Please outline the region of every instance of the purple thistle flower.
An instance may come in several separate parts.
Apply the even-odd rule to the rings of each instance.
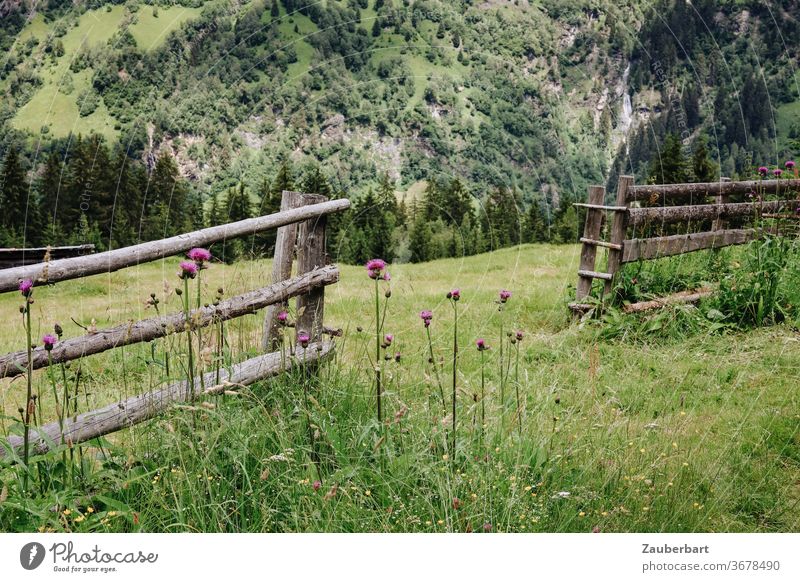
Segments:
[[[284,325],[287,323],[288,317],[288,313],[285,311],[280,311],[277,315],[277,319],[280,324]]]
[[[762,176],[766,176],[768,172],[768,168],[766,166],[762,166],[758,168],[758,173]]]
[[[53,334],[47,334],[42,337],[42,342],[44,346],[45,350],[50,351],[53,347],[57,341],[57,339]]]
[[[490,532],[492,529],[492,524],[487,522],[483,524],[483,530],[486,532]]]
[[[793,160],[789,160],[785,162],[785,166],[787,170],[792,170],[794,169],[796,164],[795,163]]]
[[[396,362],[400,362],[401,360],[401,354],[400,352],[396,352],[394,358]]]
[[[516,332],[516,340],[521,342],[524,337],[524,335],[523,331],[519,330],[517,331]]]
[[[433,315],[431,311],[429,310],[422,310],[419,315],[420,317],[423,321],[424,325],[426,328],[430,325]]]
[[[319,490],[321,488],[322,484],[319,480],[315,480],[312,485],[313,489],[315,492]]]
[[[457,302],[460,298],[460,289],[456,288],[447,293],[447,298],[452,300]]]
[[[366,269],[370,278],[375,279],[380,279],[384,278],[383,272],[386,268],[386,263],[384,260],[375,258],[368,261],[366,265]]]
[[[484,339],[481,338],[476,341],[476,346],[478,350],[479,351],[484,351],[489,349]]]
[[[385,334],[384,341],[385,345],[388,346],[392,344],[394,336],[392,335],[394,334]]]
[[[185,279],[191,279],[195,278],[198,272],[198,266],[196,263],[188,261],[184,261],[180,263],[180,270],[179,274],[180,278]]]
[[[202,268],[204,263],[210,261],[212,257],[210,251],[206,249],[202,248],[193,248],[187,253],[187,257],[196,263]]]
[[[782,175],[783,171],[780,169],[775,169],[774,171],[773,169],[773,173],[776,177],[780,177]]]
[[[28,297],[30,294],[33,287],[33,281],[29,279],[26,279],[19,282],[19,290],[23,296]]]
[[[505,303],[511,298],[512,294],[510,291],[504,289],[500,291],[499,295],[501,303]]]
[[[297,341],[304,349],[308,346],[310,339],[309,335],[305,333],[302,333],[297,336]]]

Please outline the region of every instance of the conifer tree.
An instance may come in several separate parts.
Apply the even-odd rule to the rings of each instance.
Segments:
[[[705,136],[701,136],[695,144],[692,157],[692,171],[694,182],[712,182],[717,180],[718,175],[717,165],[710,160]]]
[[[7,151],[3,164],[3,171],[0,186],[0,200],[3,210],[1,218],[5,240],[0,241],[3,245],[25,247],[28,243],[28,239],[33,233],[28,232],[28,221],[30,217],[29,198],[29,185],[16,148],[12,147]]]

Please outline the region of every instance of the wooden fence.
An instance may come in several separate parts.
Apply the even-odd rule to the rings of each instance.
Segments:
[[[72,245],[71,246],[24,248],[0,248],[0,269],[12,268],[14,267],[33,264],[94,253],[95,249],[95,244]]]
[[[646,185],[635,185],[633,176],[620,176],[614,205],[605,204],[605,187],[590,186],[587,202],[574,205],[586,209],[575,301],[569,305],[575,313],[583,313],[598,306],[587,301],[595,279],[604,280],[600,300],[610,295],[617,274],[624,263],[654,259],[706,249],[713,249],[746,243],[762,236],[769,231],[776,232],[775,221],[797,219],[796,211],[800,203],[795,197],[800,185],[800,179],[730,181],[725,178],[713,183]],[[689,227],[697,228],[708,221],[712,223],[709,230],[651,237],[636,237],[636,232],[644,232],[651,227],[684,223]],[[678,296],[646,303],[654,306],[671,302],[696,300],[698,293],[683,293]],[[605,271],[596,270],[597,248],[605,248],[608,252]],[[601,240],[606,213],[613,214],[608,241]],[[745,228],[729,228],[729,219],[751,224]],[[743,202],[730,202],[733,196],[742,196],[748,200]],[[700,296],[710,291],[704,289]],[[767,196],[777,199],[765,200]]]
[[[16,291],[21,280],[32,279],[37,286],[108,272],[186,252],[192,248],[207,246],[233,238],[278,228],[272,284],[190,312],[188,322],[182,312],[122,324],[58,342],[48,354],[43,347],[34,348],[30,362],[26,350],[0,356],[0,378],[28,374],[51,363],[66,362],[122,346],[149,341],[188,329],[196,329],[268,308],[264,326],[263,345],[272,351],[222,370],[203,374],[190,383],[185,380],[90,411],[63,419],[63,427],[58,421],[30,429],[31,451],[42,453],[64,443],[70,446],[138,424],[166,410],[173,404],[203,395],[222,392],[232,385],[245,386],[281,373],[299,365],[308,365],[323,360],[333,353],[333,345],[322,336],[339,334],[323,326],[324,288],[338,281],[339,269],[329,264],[325,249],[325,227],[327,215],[350,208],[348,199],[328,200],[325,196],[284,191],[280,212],[97,254],[57,260],[0,271],[0,292]],[[296,332],[309,334],[310,342],[307,347],[295,346],[289,356],[277,350],[280,331],[276,325],[277,314],[293,296],[297,298]],[[15,435],[0,443],[0,457],[15,457],[23,447],[23,437]],[[297,275],[291,277],[295,251],[297,258]]]

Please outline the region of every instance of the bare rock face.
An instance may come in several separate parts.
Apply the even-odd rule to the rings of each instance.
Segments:
[[[345,117],[341,114],[336,114],[324,121],[321,127],[321,135],[323,139],[334,141],[342,141],[345,129]]]

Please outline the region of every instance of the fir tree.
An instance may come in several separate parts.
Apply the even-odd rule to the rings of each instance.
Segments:
[[[411,231],[409,244],[411,252],[410,261],[414,263],[426,262],[432,259],[432,234],[429,221],[420,215],[413,223]]]
[[[667,184],[684,183],[688,181],[688,164],[684,156],[682,143],[679,137],[675,134],[670,133],[666,137],[664,144],[659,156],[657,156],[652,160],[649,173],[651,182],[659,184]]]
[[[710,160],[708,152],[706,138],[702,135],[695,144],[692,157],[692,172],[694,181],[702,183],[716,181],[718,176],[717,165]]]
[[[16,246],[23,247],[28,245],[27,238],[34,234],[28,232],[30,214],[29,201],[29,185],[16,148],[12,147],[7,151],[3,164],[2,182],[0,184],[0,200],[3,210],[1,220],[5,235],[2,244],[9,246]]]

